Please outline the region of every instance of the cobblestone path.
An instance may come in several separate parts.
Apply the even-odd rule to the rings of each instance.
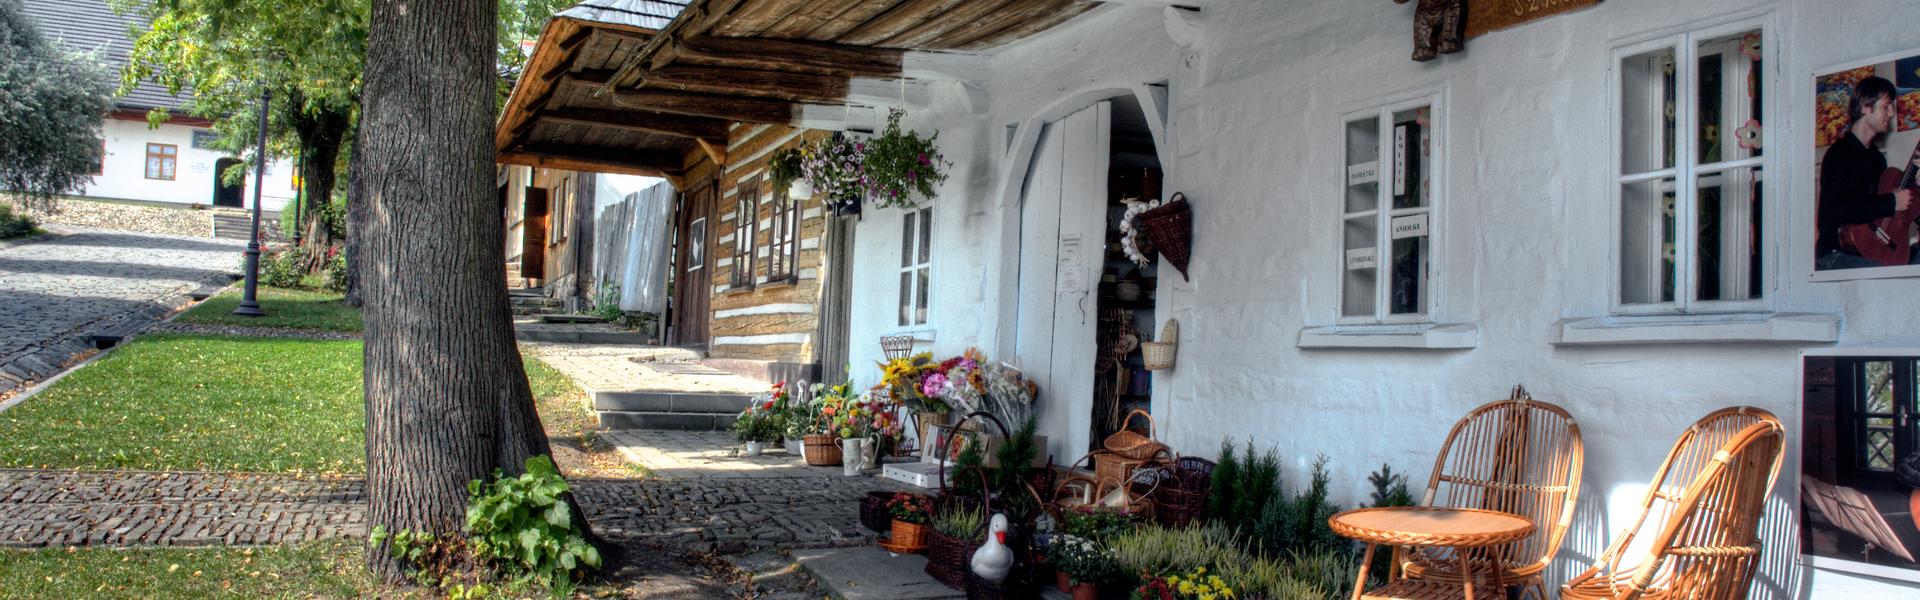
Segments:
[[[0,547],[246,545],[366,535],[364,482],[356,478],[312,479],[252,474],[0,469]],[[733,552],[755,547],[829,547],[871,543],[873,534],[858,526],[857,499],[883,483],[864,477],[833,479],[769,479],[696,481],[583,479],[572,481],[578,497],[598,531],[611,538],[629,538],[687,550]]]
[[[186,294],[202,284],[220,280],[237,266],[245,244],[233,241],[72,228],[67,234],[0,247],[0,394],[57,372],[70,357],[88,348],[85,338],[131,320],[154,319],[186,302]]]

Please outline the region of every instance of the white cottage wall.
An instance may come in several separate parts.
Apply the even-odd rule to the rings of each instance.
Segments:
[[[1920,47],[1920,32],[1893,15],[1914,14],[1917,1],[1618,0],[1473,39],[1466,53],[1420,64],[1409,60],[1412,10],[1389,2],[1276,2],[1245,0],[1210,4],[1197,47],[1182,50],[1168,39],[1160,11],[1142,7],[1106,9],[995,54],[986,116],[939,104],[910,118],[916,128],[938,128],[957,173],[936,204],[935,307],[928,350],[950,355],[973,345],[988,348],[1019,320],[1008,298],[1006,225],[1018,207],[994,204],[1008,146],[1006,129],[1083,90],[1168,82],[1171,156],[1164,189],[1185,192],[1196,206],[1191,280],[1163,268],[1157,315],[1182,320],[1179,366],[1156,375],[1154,407],[1168,441],[1180,452],[1212,455],[1224,436],[1277,447],[1290,466],[1287,479],[1299,486],[1315,454],[1329,457],[1336,500],[1349,506],[1365,499],[1365,475],[1385,462],[1423,481],[1449,424],[1474,406],[1503,396],[1515,382],[1570,411],[1584,428],[1587,464],[1578,521],[1548,579],[1558,581],[1596,555],[1627,518],[1667,447],[1688,423],[1717,407],[1748,403],[1780,414],[1798,446],[1797,353],[1820,343],[1555,344],[1561,320],[1608,317],[1613,290],[1610,66],[1615,46],[1751,17],[1765,24],[1768,181],[1765,297],[1769,310],[1836,317],[1840,346],[1920,346],[1920,329],[1906,315],[1920,289],[1920,279],[1809,283],[1812,178],[1812,72],[1827,66]],[[1341,114],[1429,92],[1438,95],[1436,151],[1445,158],[1433,228],[1437,323],[1470,326],[1470,349],[1301,349],[1302,329],[1334,325],[1338,304],[1339,216]],[[1920,586],[1797,567],[1794,529],[1797,459],[1791,456],[1769,508],[1767,561],[1754,597],[1912,597]],[[854,361],[856,380],[874,381],[878,334],[892,330],[900,211],[870,209],[861,224],[855,262]]]
[[[217,161],[231,155],[224,152],[192,147],[193,132],[204,130],[177,124],[166,124],[151,129],[146,122],[109,118],[103,124],[106,153],[102,174],[94,177],[77,195],[95,198],[185,204],[211,205],[215,187]],[[268,164],[267,184],[262,190],[263,210],[278,211],[296,195],[293,186],[294,169],[292,161],[276,160]],[[146,147],[149,143],[174,145],[177,150],[175,177],[172,181],[145,178]],[[253,171],[248,169],[242,205],[251,208]]]

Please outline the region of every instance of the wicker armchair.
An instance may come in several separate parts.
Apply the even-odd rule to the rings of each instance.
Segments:
[[[1618,535],[1592,568],[1573,577],[1562,589],[1562,599],[1665,597],[1743,598],[1759,559],[1758,523],[1784,457],[1780,420],[1767,411],[1747,406],[1717,410],[1700,420],[1683,433],[1661,465],[1643,501],[1641,515]],[[1635,537],[1647,522],[1663,523],[1651,545],[1635,548]]]
[[[1515,398],[1493,402],[1475,409],[1455,425],[1442,447],[1423,499],[1422,505],[1493,510],[1521,515],[1536,524],[1536,533],[1514,543],[1473,550],[1469,557],[1477,575],[1491,574],[1490,568],[1500,568],[1500,581],[1538,591],[1538,598],[1547,597],[1541,575],[1556,553],[1572,521],[1583,464],[1583,445],[1579,427],[1563,408],[1525,397],[1524,391],[1516,390]],[[1435,548],[1396,549],[1394,566],[1410,579],[1444,582],[1459,582],[1460,559],[1454,550]]]

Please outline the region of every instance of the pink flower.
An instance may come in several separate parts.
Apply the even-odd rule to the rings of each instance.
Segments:
[[[932,397],[939,397],[946,389],[948,381],[945,375],[941,373],[933,373],[924,380],[922,386],[922,392],[926,395]]]

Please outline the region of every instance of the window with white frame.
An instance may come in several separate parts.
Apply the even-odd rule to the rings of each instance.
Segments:
[[[1433,253],[1434,209],[1441,186],[1434,184],[1435,174],[1440,172],[1441,144],[1432,118],[1437,98],[1430,96],[1345,116],[1344,122],[1345,176],[1343,188],[1340,320],[1345,323],[1414,322],[1430,320],[1433,298]]]
[[[1639,313],[1754,309],[1762,297],[1765,281],[1763,253],[1764,212],[1761,124],[1765,78],[1761,27],[1751,24],[1665,37],[1615,51],[1616,182],[1613,187],[1617,210],[1616,312]]]
[[[750,289],[754,287],[755,251],[757,233],[758,181],[748,181],[737,188],[736,208],[732,258],[733,258],[730,287],[737,289]]]
[[[930,269],[931,206],[909,212],[905,215],[902,232],[900,282],[898,308],[898,325],[903,326],[923,325],[928,322]]]

